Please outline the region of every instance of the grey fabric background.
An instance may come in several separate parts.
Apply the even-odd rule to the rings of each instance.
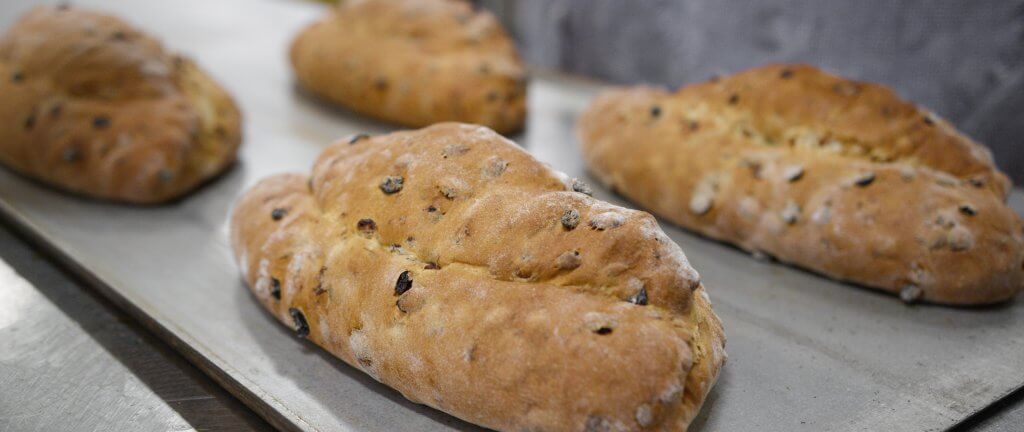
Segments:
[[[481,2],[498,12],[515,33],[525,57],[530,63],[623,83],[643,82],[677,86],[771,62],[807,62],[852,78],[880,82],[895,88],[901,95],[940,114],[992,149],[1000,166],[1019,184],[1024,183],[1024,153],[1020,149],[1024,132],[1024,0],[906,0],[679,0],[494,0]]]

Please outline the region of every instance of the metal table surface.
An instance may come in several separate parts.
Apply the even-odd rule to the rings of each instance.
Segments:
[[[137,318],[275,426],[289,430],[352,431],[476,430],[472,425],[412,403],[308,343],[296,339],[259,307],[240,281],[227,246],[225,218],[234,199],[247,186],[270,173],[307,170],[316,154],[333,139],[357,132],[383,133],[390,128],[317,103],[294,89],[284,56],[289,38],[321,11],[318,5],[268,1],[187,2],[110,2],[105,6],[161,37],[172,47],[193,56],[235,95],[246,116],[246,140],[238,167],[189,198],[171,205],[140,208],[83,200],[49,190],[5,171],[0,171],[0,213],[85,280]],[[663,225],[701,273],[726,328],[730,360],[692,430],[941,430],[952,426],[1024,385],[1024,300],[984,309],[955,309],[932,306],[907,307],[890,297],[775,264],[756,261],[737,250]],[[517,140],[539,158],[572,175],[586,177],[571,130],[576,115],[600,86],[543,74],[530,84],[530,126]],[[26,4],[3,5],[2,19],[9,22]],[[1024,210],[1024,194],[1016,190],[1011,201],[1018,211]],[[597,188],[597,197],[625,205],[616,196]]]
[[[0,327],[0,388],[0,395],[9,395],[7,399],[0,398],[0,432],[54,431],[209,430],[232,432],[269,430],[270,426],[244,407],[199,371],[147,332],[135,321],[58,268],[12,232],[12,228],[0,223],[0,267],[5,268],[4,261],[16,272],[0,271],[0,295],[9,307]],[[1024,391],[1018,390],[1014,395],[990,407],[955,430],[979,432],[1019,432],[1024,424]]]
[[[0,295],[8,306],[0,329],[0,382],[0,395],[9,395],[6,399],[0,398],[0,432],[54,431],[211,430],[227,432],[267,431],[270,427],[183,359],[147,332],[135,321],[58,268],[12,232],[12,227],[0,224],[0,267],[5,267],[4,260],[16,272],[0,271]],[[1024,424],[1024,391],[1018,390],[1014,395],[992,406],[956,430],[979,432],[1019,432]]]
[[[7,227],[0,225],[0,329],[0,432],[29,431],[177,431],[200,430],[237,431],[271,431],[271,427],[201,372],[103,298],[83,287],[15,236]]]

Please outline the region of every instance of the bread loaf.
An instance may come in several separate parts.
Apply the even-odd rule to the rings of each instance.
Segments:
[[[648,87],[612,90],[597,98],[579,120],[578,133],[588,167],[597,178],[645,208],[690,230],[836,278],[899,294],[906,301],[924,300],[952,304],[983,304],[1007,300],[1021,290],[1023,252],[1021,219],[1005,203],[1011,184],[995,167],[988,150],[956,131],[948,122],[903,100],[882,86],[840,78],[803,65],[773,65],[682,88],[673,93]]]
[[[325,18],[304,30],[294,41],[291,50],[291,60],[298,82],[312,93],[363,114],[407,126],[420,127],[443,121],[459,121],[485,125],[501,133],[514,132],[522,127],[525,116],[526,83],[524,70],[513,43],[494,16],[486,11],[474,11],[468,3],[460,0],[353,0],[343,2]]]
[[[229,95],[190,60],[168,53],[156,40],[114,17],[67,6],[37,7],[20,19],[0,40],[0,162],[18,172],[67,191],[98,198],[136,203],[156,203],[179,197],[225,169],[233,161],[240,141],[240,115]]]
[[[480,425],[503,431],[684,431],[712,386],[725,359],[723,332],[699,279],[679,247],[666,237],[650,214],[613,206],[585,195],[586,187],[552,170],[488,128],[448,122],[420,130],[349,139],[330,146],[317,160],[311,176],[292,174],[266,178],[246,193],[234,209],[230,225],[232,247],[245,279],[264,307],[302,336],[409,398]]]

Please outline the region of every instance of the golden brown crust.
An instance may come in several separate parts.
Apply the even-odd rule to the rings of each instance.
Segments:
[[[191,61],[165,52],[159,42],[115,17],[65,6],[61,7],[37,7],[20,19],[0,41],[0,131],[0,162],[17,171],[68,191],[98,198],[137,203],[158,203],[179,197],[232,164],[240,139],[240,114],[229,96]]]
[[[572,183],[487,128],[448,122],[420,130],[336,143],[321,154],[311,176],[285,175],[268,178],[246,193],[234,210],[231,223],[232,244],[244,277],[261,302],[281,321],[293,325],[293,312],[307,324],[310,340],[413,400],[496,430],[580,431],[585,430],[685,430],[714,382],[724,359],[724,335],[696,274],[677,245],[667,238],[649,214],[613,206],[572,190]]]
[[[582,116],[578,130],[589,169],[606,184],[655,213],[689,229],[834,277],[900,294],[905,299],[955,304],[985,304],[1009,299],[1022,289],[1024,250],[1020,218],[1004,202],[1011,186],[1009,180],[994,167],[989,151],[956,131],[950,124],[900,99],[884,87],[833,76],[807,65],[773,65],[669,92],[650,88],[619,89],[600,96]]]
[[[501,133],[515,132],[523,126],[525,115],[526,87],[525,72],[513,43],[494,16],[487,11],[473,11],[469,3],[453,0],[355,0],[344,2],[324,19],[305,29],[294,41],[291,50],[291,60],[299,83],[316,94],[360,113],[406,126],[419,127],[445,121],[458,121],[485,125]]]

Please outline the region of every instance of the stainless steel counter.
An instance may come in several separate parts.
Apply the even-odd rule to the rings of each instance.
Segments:
[[[177,431],[200,430],[237,431],[271,431],[271,427],[187,361],[107,301],[75,281],[13,234],[7,226],[0,225],[0,389],[0,431]]]
[[[239,167],[184,201],[165,206],[138,208],[88,201],[57,193],[0,170],[0,212],[92,286],[126,310],[274,425],[288,430],[371,431],[476,430],[473,426],[422,406],[418,406],[304,341],[297,340],[262,310],[241,283],[227,247],[225,226],[228,209],[242,189],[271,172],[307,170],[315,155],[332,140],[354,132],[381,133],[388,127],[312,101],[294,90],[283,54],[293,32],[319,14],[318,5],[263,0],[187,1],[168,2],[122,2],[105,6],[163,38],[169,45],[192,55],[235,94],[246,116],[246,139]],[[937,430],[953,426],[1024,384],[1024,300],[987,309],[955,309],[932,306],[907,307],[890,297],[775,264],[756,261],[734,249],[663,225],[670,237],[679,242],[701,274],[726,328],[730,360],[693,430]],[[530,122],[526,133],[516,139],[539,158],[572,175],[586,177],[571,131],[576,115],[600,86],[541,73],[530,85]],[[596,189],[597,197],[627,205],[607,190]],[[1017,190],[1012,201],[1019,212],[1024,208],[1024,194]],[[3,13],[4,20],[25,6],[18,3]]]
[[[12,234],[11,227],[0,224],[0,295],[11,308],[3,308],[0,320],[0,432],[29,431],[159,431],[269,431],[271,427],[124,313],[55,266],[52,261]],[[1024,391],[1019,391],[956,430],[979,432],[1020,432],[1024,423]],[[18,274],[8,272],[3,260]]]

